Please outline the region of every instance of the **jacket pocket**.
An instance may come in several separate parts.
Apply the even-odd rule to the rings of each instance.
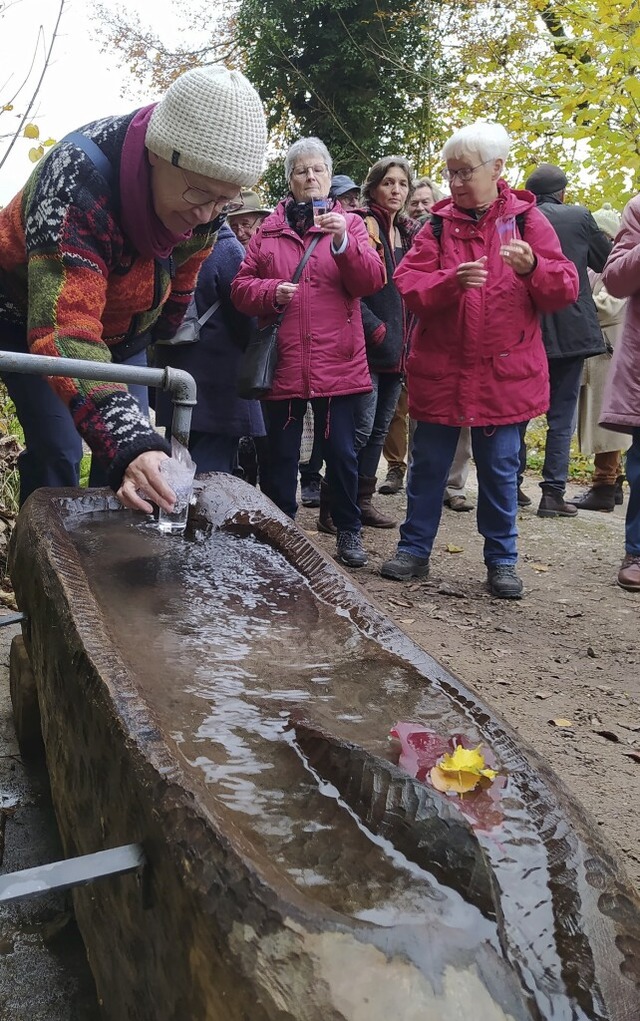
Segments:
[[[499,380],[517,380],[529,378],[536,375],[542,371],[547,371],[546,356],[543,349],[529,345],[520,345],[510,350],[493,356],[493,367],[495,378]]]

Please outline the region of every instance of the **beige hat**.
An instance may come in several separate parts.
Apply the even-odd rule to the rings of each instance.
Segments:
[[[219,64],[188,70],[174,81],[151,115],[145,138],[146,147],[160,157],[184,169],[209,177],[247,187],[256,183],[263,170],[267,139],[265,115],[259,95],[244,75],[238,71],[231,71]]]
[[[243,203],[242,207],[227,214],[227,219],[248,214],[260,214],[269,215],[273,210],[262,205],[259,195],[254,190],[242,190],[241,195]]]
[[[610,203],[603,203],[602,208],[593,212],[593,216],[599,228],[611,238],[615,238],[620,228],[621,220],[620,214],[612,207]]]

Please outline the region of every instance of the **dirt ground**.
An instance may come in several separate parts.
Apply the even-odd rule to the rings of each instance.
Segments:
[[[445,509],[432,557],[430,577],[405,584],[383,579],[378,573],[381,563],[396,550],[397,530],[365,529],[364,543],[369,555],[369,566],[352,573],[372,598],[416,642],[479,693],[543,756],[595,819],[618,850],[636,886],[640,888],[640,653],[638,642],[639,596],[621,590],[615,580],[623,552],[625,506],[610,514],[581,511],[576,519],[540,519],[535,513],[540,494],[537,478],[528,476],[523,487],[534,503],[519,514],[520,572],[525,584],[525,598],[518,602],[493,599],[486,590],[481,538],[477,535],[475,513],[457,513]],[[297,522],[330,554],[335,551],[335,539],[315,532],[316,510],[301,508]],[[374,498],[378,507],[402,520],[406,504],[405,493]],[[471,479],[467,494],[475,504],[475,483]],[[575,495],[581,487],[568,487],[568,494]],[[553,721],[568,721],[570,726],[557,726]]]

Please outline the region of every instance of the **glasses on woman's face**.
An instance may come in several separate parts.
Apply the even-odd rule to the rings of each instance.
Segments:
[[[461,183],[468,183],[472,178],[475,171],[493,161],[491,160],[487,160],[473,167],[466,167],[456,170],[450,170],[446,167],[442,173],[443,180],[448,183],[452,183],[456,176]]]
[[[222,196],[213,196],[208,192],[193,186],[189,181],[184,171],[179,168],[184,181],[188,186],[181,196],[182,200],[189,205],[194,207],[201,206],[213,205],[215,211],[220,215],[225,215],[242,209],[244,204],[242,199],[230,200],[226,197]]]
[[[316,178],[324,174],[328,174],[328,167],[324,164],[316,164],[303,167],[295,167],[292,172],[292,176],[301,179],[305,178],[309,175],[310,171]]]

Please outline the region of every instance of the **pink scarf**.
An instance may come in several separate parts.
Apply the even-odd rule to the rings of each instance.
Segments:
[[[129,125],[122,148],[120,168],[120,196],[122,229],[137,251],[144,257],[159,259],[167,258],[177,244],[191,236],[191,231],[181,234],[175,234],[166,228],[155,213],[151,185],[151,170],[145,145],[145,139],[148,123],[156,104],[152,104],[137,111]]]

